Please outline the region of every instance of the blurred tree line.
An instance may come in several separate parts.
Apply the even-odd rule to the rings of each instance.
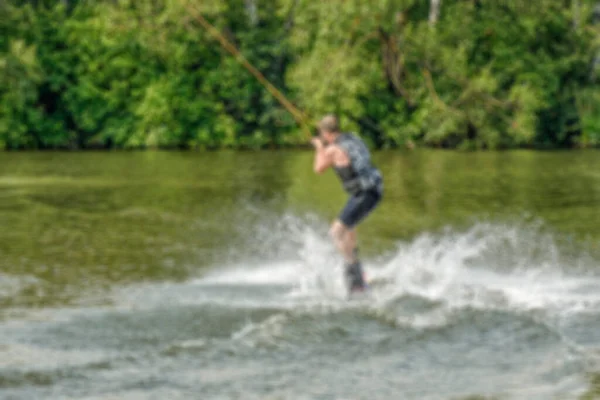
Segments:
[[[291,101],[316,119],[325,112],[339,112],[345,129],[359,131],[373,147],[384,148],[412,145],[470,149],[600,146],[600,0],[452,0],[116,0],[100,2],[81,0],[0,1],[0,148],[200,148],[290,146],[307,142],[291,114],[193,18],[199,13],[216,26],[267,79],[286,94]]]

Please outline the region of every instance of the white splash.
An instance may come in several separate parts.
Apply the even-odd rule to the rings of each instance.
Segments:
[[[445,230],[436,234],[425,233],[408,242],[400,242],[391,253],[376,259],[364,259],[367,280],[389,282],[383,286],[373,287],[372,307],[381,307],[403,296],[414,296],[434,302],[441,302],[450,310],[458,308],[499,309],[522,311],[541,311],[562,314],[582,312],[600,307],[600,276],[594,271],[599,271],[597,263],[564,255],[551,235],[534,226],[479,223],[465,231]],[[325,302],[344,298],[341,260],[326,234],[326,226],[316,223],[314,218],[304,219],[287,215],[274,226],[264,227],[260,241],[274,249],[274,256],[261,261],[229,267],[218,266],[211,272],[194,281],[199,285],[229,284],[242,286],[259,285],[286,285],[290,287],[287,297],[313,300],[319,297]]]

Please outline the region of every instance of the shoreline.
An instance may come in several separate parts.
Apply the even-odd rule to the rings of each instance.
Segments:
[[[79,152],[84,153],[96,152],[101,153],[120,152],[124,153],[135,152],[186,152],[209,153],[226,151],[243,153],[250,152],[300,151],[313,151],[312,144],[305,144],[270,145],[254,146],[247,145],[227,146],[203,146],[191,147],[187,146],[143,147],[114,147],[92,146],[80,148],[76,147],[34,148],[0,149],[0,153],[75,153]],[[600,144],[578,145],[567,147],[534,145],[509,147],[487,148],[463,147],[459,146],[455,147],[424,145],[419,145],[413,142],[400,146],[393,146],[371,147],[372,152],[385,152],[389,151],[404,152],[431,150],[466,153],[486,153],[516,151],[553,152],[599,150]]]

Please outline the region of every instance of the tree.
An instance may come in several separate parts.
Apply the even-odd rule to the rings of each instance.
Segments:
[[[431,0],[430,2],[429,23],[434,26],[437,22],[439,18],[441,5],[442,0]]]

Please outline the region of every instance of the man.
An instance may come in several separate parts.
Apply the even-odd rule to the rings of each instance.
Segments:
[[[357,136],[351,133],[342,133],[339,128],[338,119],[333,115],[326,115],[318,124],[319,136],[312,139],[311,142],[315,148],[314,169],[315,173],[321,174],[330,167],[334,169],[342,183],[344,189],[350,196],[345,206],[331,227],[329,233],[344,258],[345,264],[345,275],[349,292],[365,290],[366,286],[364,279],[362,266],[358,256],[356,232],[355,228],[380,202],[383,192],[383,182],[381,173],[371,162],[369,150],[363,141]]]

